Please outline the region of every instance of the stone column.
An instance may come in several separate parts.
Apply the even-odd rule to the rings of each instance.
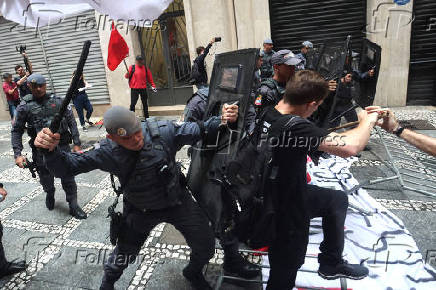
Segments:
[[[234,2],[235,6],[236,22],[238,41],[238,49],[251,48],[261,48],[265,38],[270,38],[271,34],[270,27],[269,5],[268,0],[235,0]]]
[[[206,46],[213,37],[221,37],[222,41],[213,45],[210,51],[210,55],[206,57],[206,65],[209,78],[210,78],[213,66],[214,58],[214,54],[235,50],[238,48],[237,43],[235,23],[235,19],[232,0],[213,0],[209,1],[199,0],[184,0],[184,7],[187,33],[189,49],[191,61],[196,58],[196,47],[201,46]]]
[[[405,5],[398,5],[389,0],[368,0],[367,13],[367,20],[366,35],[369,40],[376,43],[381,46],[382,50],[381,64],[375,101],[375,105],[388,106],[405,106],[407,98],[408,77],[409,73],[410,53],[411,25],[413,17],[413,0]]]

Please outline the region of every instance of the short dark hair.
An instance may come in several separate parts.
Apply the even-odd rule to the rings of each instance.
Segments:
[[[196,51],[197,55],[200,55],[205,48],[204,46],[200,46],[196,48]]]
[[[2,79],[6,79],[12,76],[10,73],[3,73],[2,77],[4,78]]]
[[[19,65],[19,64],[15,66],[15,71],[19,69],[20,68],[22,68],[22,65]]]
[[[295,73],[294,77],[289,80],[286,86],[286,90],[284,96],[284,102],[293,105],[300,105],[308,103],[315,101],[317,102],[324,99],[328,95],[329,89],[327,81],[321,76],[318,72],[310,70],[302,70]]]
[[[137,55],[135,59],[137,60],[135,61],[143,61],[144,59],[142,55]]]

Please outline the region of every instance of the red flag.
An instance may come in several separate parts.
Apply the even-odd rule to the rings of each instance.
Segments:
[[[108,47],[108,52],[107,65],[110,70],[114,71],[124,58],[128,56],[129,52],[129,49],[126,42],[117,30],[114,25],[114,23],[112,23],[112,29]]]

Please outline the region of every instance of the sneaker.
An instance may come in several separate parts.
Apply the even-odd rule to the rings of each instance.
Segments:
[[[356,264],[348,264],[347,260],[342,260],[342,262],[336,265],[320,264],[318,272],[319,276],[325,279],[330,280],[341,278],[347,278],[355,280],[359,280],[365,278],[369,272],[367,268],[363,266]]]
[[[94,125],[95,124],[88,119],[86,119],[86,124],[87,122],[89,126],[93,127]]]
[[[88,130],[86,126],[83,126],[82,129],[84,132],[87,132]]]
[[[196,272],[194,273],[190,271],[186,268],[184,268],[183,271],[183,276],[190,282],[192,287],[197,290],[211,290],[213,289],[210,285],[206,280],[202,272]]]

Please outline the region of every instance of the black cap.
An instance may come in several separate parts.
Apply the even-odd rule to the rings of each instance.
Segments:
[[[136,61],[139,61],[144,60],[143,56],[141,55],[137,55],[136,57]]]
[[[103,118],[103,122],[107,132],[110,134],[121,136],[121,137],[130,136],[141,130],[141,123],[135,115],[135,113],[131,111],[126,108],[119,106],[114,106],[105,112]]]
[[[13,76],[9,73],[3,73],[2,77],[4,78],[2,79],[10,78],[8,77]]]

